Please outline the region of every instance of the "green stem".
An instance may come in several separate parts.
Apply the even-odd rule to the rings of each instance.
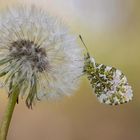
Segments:
[[[8,131],[12,116],[15,106],[16,103],[18,98],[19,92],[19,88],[15,88],[14,92],[12,93],[11,94],[9,98],[9,99],[5,113],[3,117],[3,119],[1,123],[0,132],[0,140],[6,140],[7,135]]]

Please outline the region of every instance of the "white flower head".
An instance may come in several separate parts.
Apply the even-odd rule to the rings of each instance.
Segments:
[[[0,76],[5,76],[5,84],[8,88],[10,94],[12,94],[15,87],[20,88],[20,96],[27,95],[26,103],[29,108],[32,107],[32,103],[37,99],[41,100],[44,98],[48,99],[52,99],[66,95],[71,95],[77,84],[77,77],[82,74],[83,67],[82,56],[81,50],[76,43],[76,38],[70,34],[66,27],[56,18],[51,17],[44,11],[33,6],[29,7],[24,7],[20,6],[9,9],[0,15]]]

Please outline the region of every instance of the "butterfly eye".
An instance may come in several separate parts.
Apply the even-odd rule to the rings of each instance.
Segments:
[[[128,84],[126,76],[119,70],[113,67],[102,65],[104,64],[96,64],[96,70],[93,75],[89,76],[90,77],[89,79],[91,84],[94,89],[94,91],[97,97],[101,103],[109,104],[112,105],[116,105],[126,103],[132,100],[133,95],[132,92],[131,86]],[[91,73],[87,74],[90,75],[90,74]]]

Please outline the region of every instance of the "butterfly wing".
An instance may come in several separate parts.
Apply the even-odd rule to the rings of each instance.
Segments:
[[[84,64],[83,73],[87,75],[93,88],[94,88],[94,91],[97,97],[101,103],[104,103],[112,105],[116,105],[126,103],[132,100],[133,95],[131,87],[128,83],[126,76],[119,70],[113,67],[107,66],[103,64],[97,64],[95,61],[95,59],[91,57],[85,44],[80,34],[79,36],[80,38],[87,51],[87,55],[86,53],[84,59]]]
[[[104,64],[96,64],[96,71],[92,74],[91,74],[89,78],[95,93],[100,102],[103,103],[112,105],[116,105],[126,103],[133,99],[132,98],[133,96],[131,87],[128,83],[126,76],[119,70],[113,67],[102,65]]]

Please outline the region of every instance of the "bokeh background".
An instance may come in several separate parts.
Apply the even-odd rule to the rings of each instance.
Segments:
[[[17,4],[19,2],[22,4],[28,4],[34,3],[50,12],[50,13],[63,19],[69,27],[71,32],[75,34],[81,34],[88,47],[90,52],[96,59],[96,61],[119,68],[127,75],[129,82],[133,88],[134,96],[133,101],[127,104],[118,106],[110,106],[99,103],[93,93],[93,91],[86,77],[81,78],[82,82],[80,87],[77,91],[74,96],[68,98],[64,98],[60,101],[56,102],[45,102],[37,103],[33,110],[28,110],[24,103],[24,100],[20,100],[20,103],[16,106],[9,131],[8,140],[103,140],[140,140],[140,88],[140,15],[140,0],[68,0],[70,1],[62,0],[10,0],[0,0],[0,10],[1,10],[8,6]],[[0,92],[0,121],[4,112],[8,99],[3,88]],[[78,41],[81,46],[83,45]]]

